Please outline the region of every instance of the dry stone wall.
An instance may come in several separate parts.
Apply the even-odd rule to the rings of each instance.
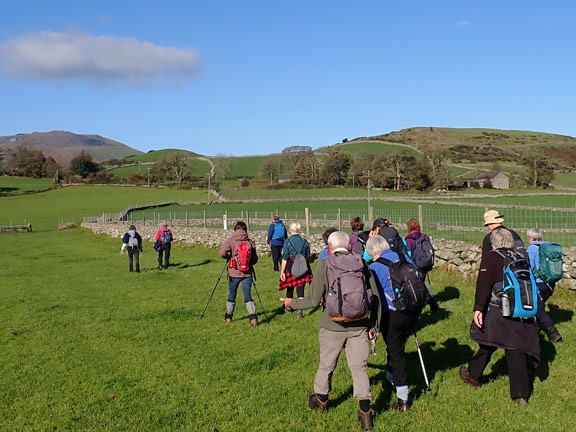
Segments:
[[[436,265],[444,267],[446,271],[457,271],[467,278],[475,279],[478,271],[481,257],[481,246],[465,242],[440,239],[431,239],[436,252]],[[207,248],[218,248],[232,235],[230,230],[178,226],[171,228],[174,236],[174,242],[189,245],[200,245]],[[564,248],[564,277],[558,286],[564,286],[576,291],[576,247]],[[92,230],[96,234],[109,236],[120,240],[128,229],[128,224],[111,224],[82,222],[82,227]],[[250,236],[254,241],[260,255],[270,255],[266,242],[267,231],[250,231]],[[317,254],[325,247],[320,234],[312,234],[306,237],[310,244],[312,253]],[[145,241],[153,242],[158,226],[142,226],[137,226],[137,230]]]

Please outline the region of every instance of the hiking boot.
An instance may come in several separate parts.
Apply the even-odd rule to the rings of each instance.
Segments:
[[[158,270],[163,270],[163,268],[164,267],[160,266],[159,265]]]
[[[513,401],[521,405],[525,406],[529,405],[528,400],[529,399],[522,397],[518,397],[520,398],[516,398],[512,399],[515,400]]]
[[[382,387],[384,391],[395,392],[396,392],[396,386],[386,379],[385,378],[382,382]]]
[[[297,312],[297,316],[300,318],[303,318],[303,312],[302,310],[298,310]]]
[[[293,313],[294,310],[291,308],[289,308],[285,306],[284,308],[284,312],[287,313]]]
[[[373,420],[373,416],[371,411],[365,412],[359,409],[358,414],[358,418],[362,426],[362,429],[367,430],[373,429],[374,425]]]
[[[558,342],[562,341],[562,337],[561,335],[555,326],[551,326],[544,329],[547,335],[549,340],[553,342]]]
[[[468,369],[464,366],[462,366],[459,371],[459,375],[463,382],[464,382],[475,388],[479,388],[482,384],[477,380],[471,377],[469,372]]]
[[[233,316],[234,315],[226,313],[228,314],[225,314],[225,323],[231,323],[232,321]]]
[[[411,406],[411,404],[409,401],[405,401],[401,399],[399,399],[392,405],[391,409],[396,411],[405,412],[409,410]]]
[[[255,327],[259,325],[259,322],[257,318],[253,318],[251,319],[250,320],[250,326]]]
[[[308,401],[310,409],[320,409],[322,413],[326,410],[328,401],[322,402],[318,397],[316,393],[312,393],[314,394],[311,394]]]

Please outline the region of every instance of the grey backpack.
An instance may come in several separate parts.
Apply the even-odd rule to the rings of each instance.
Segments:
[[[356,254],[347,254],[345,255],[331,255],[326,258],[329,288],[325,299],[326,311],[329,317],[335,322],[342,323],[357,321],[368,317],[370,310],[373,294],[366,279],[364,263],[361,256]]]
[[[134,236],[130,236],[130,237],[128,241],[127,246],[134,248],[138,248],[139,247],[139,243],[137,238]]]

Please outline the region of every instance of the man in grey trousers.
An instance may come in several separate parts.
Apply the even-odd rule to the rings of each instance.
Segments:
[[[308,399],[310,409],[319,409],[324,412],[327,406],[333,372],[336,366],[340,352],[344,348],[346,352],[349,367],[353,380],[354,396],[359,402],[360,408],[357,414],[363,429],[373,429],[373,421],[371,407],[372,398],[368,373],[367,361],[370,350],[369,341],[377,336],[381,312],[380,301],[377,287],[369,269],[364,262],[362,271],[369,288],[372,288],[373,297],[369,317],[354,321],[343,323],[336,322],[329,317],[326,308],[322,314],[319,324],[320,360],[314,384],[314,392]],[[299,299],[281,298],[287,308],[306,309],[317,307],[327,298],[329,288],[328,267],[332,261],[327,259],[319,263],[314,274],[314,279],[310,287],[307,297]],[[330,255],[334,255],[333,260],[337,260],[344,256],[349,254],[349,237],[347,233],[338,231],[331,234],[328,240]]]

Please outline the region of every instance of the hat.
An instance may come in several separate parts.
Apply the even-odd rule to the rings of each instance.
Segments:
[[[375,227],[389,226],[389,221],[385,218],[377,218],[373,223],[373,228],[371,229],[377,228]]]
[[[504,222],[504,216],[499,214],[499,212],[495,210],[490,210],[484,213],[484,219],[485,221],[484,226],[491,224],[500,224]]]

